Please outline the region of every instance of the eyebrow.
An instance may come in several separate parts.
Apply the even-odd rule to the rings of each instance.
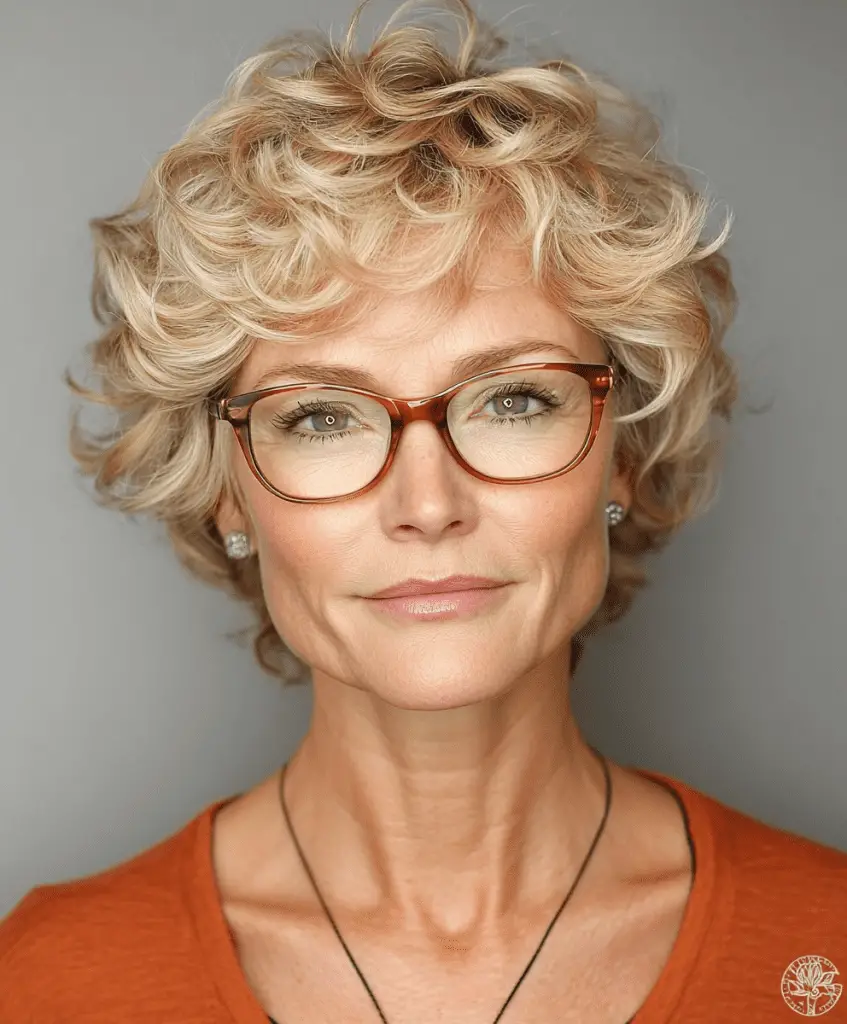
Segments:
[[[250,387],[251,391],[259,390],[282,378],[295,378],[297,382],[316,382],[355,387],[380,393],[380,383],[373,375],[366,371],[350,365],[334,363],[290,363],[275,365],[262,373]],[[520,340],[510,344],[492,347],[459,358],[452,365],[452,377],[458,380],[468,378],[500,366],[521,355],[555,350],[567,358],[562,361],[585,362],[574,351],[564,345],[537,338]]]

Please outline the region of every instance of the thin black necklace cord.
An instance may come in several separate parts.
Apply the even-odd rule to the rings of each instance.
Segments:
[[[592,746],[591,749],[600,760],[605,778],[605,807],[600,823],[587,853],[568,892],[547,928],[536,950],[492,1023],[497,1024],[539,955],[549,935],[576,888],[593,854],[605,827],[611,806],[612,786],[608,764],[604,756]],[[324,912],[345,952],[366,990],[383,1023],[389,1024],[373,992],[343,938],[326,904],[303,852],[291,822],[284,794],[284,781],[288,762],[281,769],[279,788],[281,806],[287,827],[301,862]]]

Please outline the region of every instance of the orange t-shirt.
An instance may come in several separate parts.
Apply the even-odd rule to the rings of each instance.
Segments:
[[[245,980],[221,907],[211,861],[211,824],[214,813],[235,796],[213,803],[173,835],[128,860],[92,876],[31,889],[0,925],[0,1023],[16,1024],[268,1024],[268,1017]],[[842,995],[843,976],[847,971],[847,854],[760,822],[671,777],[641,768],[635,770],[672,789],[684,808],[696,865],[692,888],[677,940],[654,988],[634,1018],[634,1024],[727,1024],[731,1022],[791,1023],[801,1016],[827,1016],[828,1022],[847,1022],[847,994]]]

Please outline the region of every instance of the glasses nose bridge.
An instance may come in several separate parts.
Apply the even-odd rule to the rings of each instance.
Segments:
[[[402,428],[416,421],[430,422],[442,429],[446,422],[446,408],[451,396],[438,395],[429,398],[406,400],[395,399],[394,403],[399,414],[400,427]]]
[[[398,413],[398,418],[394,420],[392,427],[393,439],[386,458],[389,463],[393,462],[399,448],[405,427],[415,422],[428,422],[432,424],[441,440],[453,457],[458,457],[449,433],[447,418],[447,406],[455,391],[451,390],[447,395],[439,395],[427,398],[406,400],[394,399],[393,403]]]

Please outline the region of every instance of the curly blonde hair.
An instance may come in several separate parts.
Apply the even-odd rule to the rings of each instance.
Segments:
[[[612,530],[609,580],[601,606],[573,641],[571,670],[576,669],[587,637],[624,614],[647,579],[643,556],[662,547],[678,527],[711,506],[721,449],[710,428],[713,413],[728,420],[738,391],[737,374],[721,343],[735,313],[736,297],[723,247],[732,217],[711,242],[702,239],[711,203],[677,164],[661,155],[659,118],[605,79],[565,59],[513,67],[503,60],[505,41],[479,21],[466,0],[443,0],[462,28],[454,45],[438,25],[388,23],[365,53],[355,50],[360,5],[341,44],[317,32],[277,38],[234,70],[219,101],[202,112],[150,170],[136,199],[116,214],[91,220],[96,252],[91,304],[103,331],[87,348],[98,386],[86,387],[65,374],[74,394],[113,409],[117,424],[105,434],[83,429],[76,411],[70,448],[82,472],[93,477],[99,501],[128,513],[146,513],[164,522],[179,559],[192,573],[248,602],[259,619],[252,645],[261,666],[291,683],[306,670],[277,634],[266,607],[255,557],[242,564],[227,560],[213,517],[223,494],[236,498],[227,437],[209,417],[204,399],[224,395],[257,338],[281,342],[336,333],[368,312],[379,293],[435,288],[446,302],[460,303],[472,291],[480,260],[495,237],[526,249],[533,284],[602,339],[620,376],[615,403],[617,459],[630,469],[634,497],[627,520]]]

